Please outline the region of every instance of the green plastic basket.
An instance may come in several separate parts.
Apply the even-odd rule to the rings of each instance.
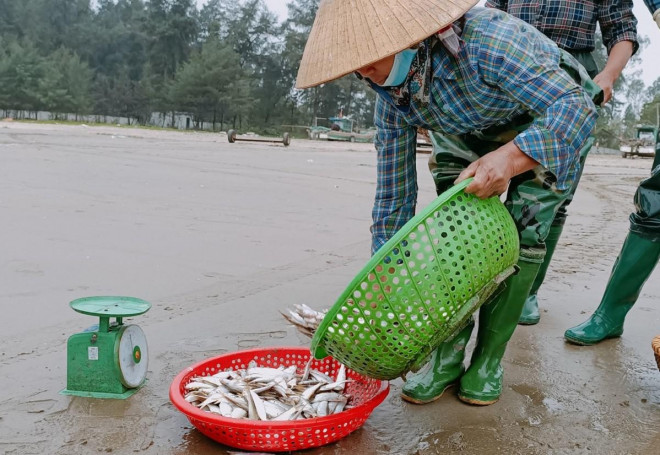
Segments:
[[[327,314],[312,339],[311,349],[317,359],[331,356],[360,374],[376,379],[393,379],[422,366],[432,351],[464,325],[467,320],[494,292],[502,281],[514,272],[519,250],[519,238],[514,222],[499,198],[480,199],[463,191],[471,179],[452,187],[402,227],[371,259],[352,281]]]

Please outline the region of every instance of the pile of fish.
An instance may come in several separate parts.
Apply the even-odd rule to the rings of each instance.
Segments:
[[[288,309],[286,313],[281,312],[285,319],[295,326],[303,334],[311,338],[325,316],[328,310],[322,311],[317,311],[304,304],[295,304],[293,309]]]
[[[344,393],[346,383],[350,381],[346,376],[346,370],[342,364],[335,379],[321,372],[310,368],[311,358],[302,373],[297,375],[297,366],[273,368],[257,366],[255,362],[251,362],[246,369],[219,372],[213,375],[193,377],[186,386],[185,400],[203,410],[231,418],[270,421],[286,421],[325,416],[339,413],[349,407],[350,396]]]

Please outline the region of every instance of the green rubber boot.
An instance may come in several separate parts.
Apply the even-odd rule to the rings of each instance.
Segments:
[[[478,405],[488,405],[494,403],[499,399],[502,389],[503,370],[501,365],[501,361],[508,343],[518,323],[523,305],[541,265],[545,252],[545,248],[526,248],[521,250],[520,257],[518,262],[519,272],[505,280],[506,287],[500,294],[481,308],[479,315],[479,324],[477,342],[470,366],[461,379],[460,384],[459,398],[466,403]]]
[[[540,268],[532,286],[530,293],[525,302],[519,322],[522,325],[534,325],[538,323],[540,319],[540,314],[538,306],[537,293],[545,278],[547,271],[560,237],[563,230],[563,223],[560,225],[552,225],[545,241],[546,247],[546,254],[543,263]]]
[[[402,398],[409,402],[417,404],[425,404],[439,399],[447,388],[457,382],[465,371],[463,363],[465,352],[465,348],[470,338],[474,325],[474,320],[471,319],[467,326],[460,331],[452,339],[445,342],[432,354],[430,360],[421,371],[408,378],[402,390]]]
[[[636,301],[644,284],[652,272],[660,256],[660,242],[654,242],[629,232],[615,263],[603,296],[599,306],[587,321],[565,331],[564,337],[569,342],[580,345],[592,345],[609,338],[619,337],[623,332],[623,326],[625,317]]]

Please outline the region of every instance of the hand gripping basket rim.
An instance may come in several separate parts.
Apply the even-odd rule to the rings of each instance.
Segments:
[[[410,232],[411,227],[416,226],[458,193],[463,191],[472,181],[471,177],[451,187],[440,195],[422,211],[412,218],[400,229],[376,252],[362,269],[355,275],[353,279],[330,309],[322,321],[315,333],[312,340],[310,349],[316,359],[323,359],[329,355],[321,345],[320,345],[329,327],[337,314],[341,309],[341,304],[347,299],[354,288],[363,280],[364,276],[368,273],[388,255]],[[501,280],[512,273],[513,267],[510,271],[502,274]]]

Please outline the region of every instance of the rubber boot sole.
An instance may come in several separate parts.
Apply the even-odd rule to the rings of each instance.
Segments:
[[[482,400],[465,396],[459,393],[458,398],[463,402],[472,405],[481,406],[485,406],[490,405],[496,403],[499,399],[499,397],[496,398],[491,400]]]
[[[540,318],[536,319],[529,319],[525,320],[521,319],[518,321],[518,325],[535,325],[539,323],[540,319]]]
[[[404,401],[414,404],[421,405],[430,403],[440,399],[449,388],[453,387],[457,383],[451,383],[444,388],[440,394],[428,400],[421,400],[405,395],[402,391],[401,396]]]
[[[572,344],[582,346],[592,346],[597,344],[608,339],[617,338],[621,337],[622,333],[617,333],[619,334],[614,334],[606,336],[606,337],[599,340],[592,341],[588,341],[581,339],[571,337],[565,334],[564,336],[565,340]]]

